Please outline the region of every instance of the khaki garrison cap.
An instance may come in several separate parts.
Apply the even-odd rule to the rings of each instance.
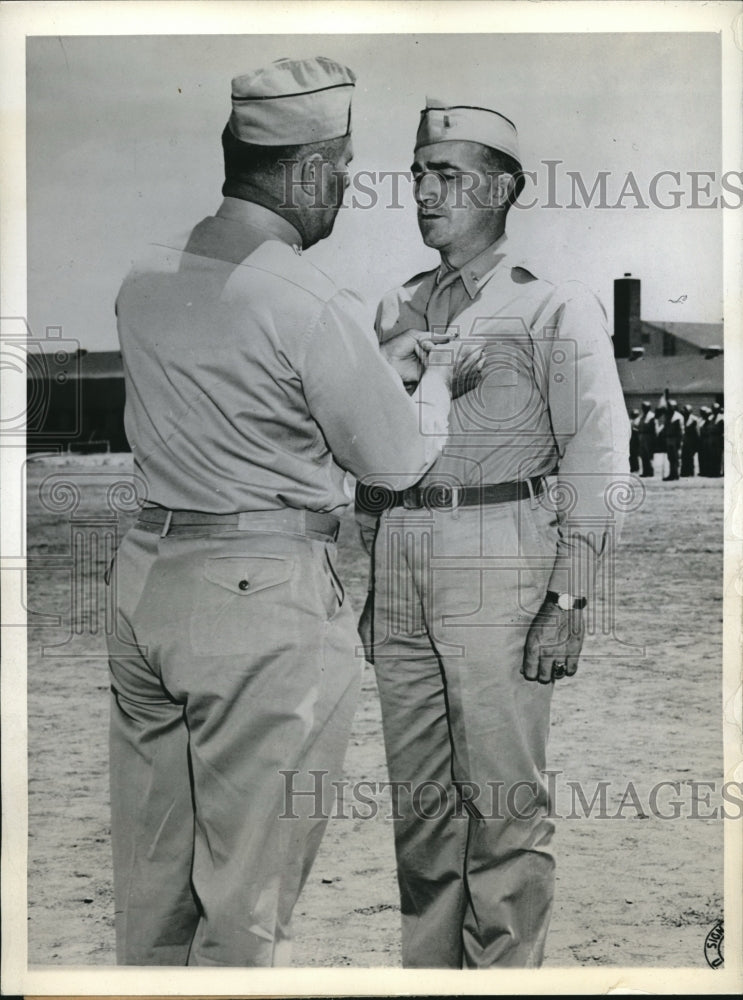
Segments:
[[[232,113],[228,123],[230,131],[238,140],[255,145],[270,146],[297,145],[330,140],[350,134],[351,98],[356,77],[350,69],[330,59],[320,56],[300,60],[280,59],[268,66],[234,78],[232,82]]]
[[[421,113],[415,148],[425,145],[446,141],[473,141],[505,153],[512,157],[521,166],[521,162],[516,127],[509,119],[494,110],[480,107],[460,105],[448,105],[440,100],[427,97],[426,107]]]

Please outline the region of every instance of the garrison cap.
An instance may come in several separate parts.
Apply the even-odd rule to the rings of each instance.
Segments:
[[[425,109],[422,109],[415,147],[446,141],[473,141],[510,155],[521,166],[517,132],[515,124],[499,112],[487,108],[465,105],[449,105],[438,99],[427,97]]]
[[[329,140],[350,134],[351,99],[356,77],[350,69],[326,57],[319,56],[300,60],[280,59],[267,66],[232,79],[232,112],[228,125],[234,137],[243,142],[264,146],[298,145]]]

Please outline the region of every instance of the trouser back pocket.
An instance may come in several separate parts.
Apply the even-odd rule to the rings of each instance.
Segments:
[[[228,655],[241,652],[254,643],[256,630],[267,631],[280,628],[291,608],[293,597],[292,579],[296,561],[290,557],[255,555],[209,557],[204,560],[201,583],[194,595],[190,624],[192,649],[202,655]]]

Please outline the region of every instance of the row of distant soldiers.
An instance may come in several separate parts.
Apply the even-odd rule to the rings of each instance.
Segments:
[[[679,410],[676,400],[665,398],[653,411],[649,402],[642,401],[642,413],[635,408],[631,412],[630,471],[637,472],[642,468],[641,477],[653,477],[653,456],[660,451],[669,458],[669,474],[663,477],[665,482],[695,476],[695,455],[698,455],[698,476],[715,478],[723,475],[724,412],[721,402],[715,402],[712,407],[702,406],[698,416],[693,413],[693,408],[688,404]]]

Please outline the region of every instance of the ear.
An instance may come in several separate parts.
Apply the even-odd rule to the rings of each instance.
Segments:
[[[300,181],[302,190],[308,194],[313,194],[316,190],[318,183],[320,182],[323,159],[319,153],[313,153],[302,160],[300,164]]]
[[[505,172],[499,172],[495,180],[494,189],[494,208],[505,208],[508,206],[509,198],[516,185],[516,179],[511,173]]]

